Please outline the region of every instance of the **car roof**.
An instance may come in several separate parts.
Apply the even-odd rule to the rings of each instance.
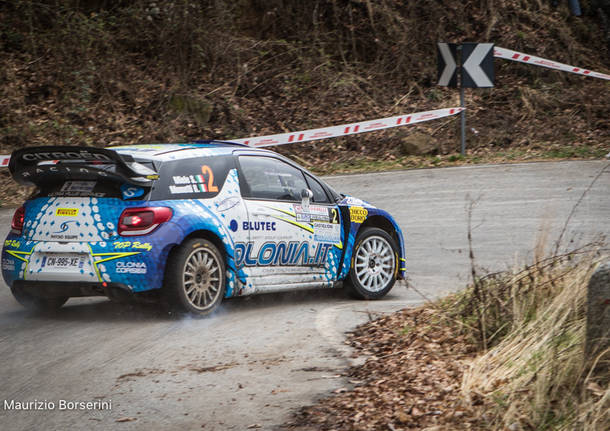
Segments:
[[[235,149],[243,149],[252,150],[258,152],[266,152],[268,151],[254,149],[244,144],[222,141],[194,141],[183,143],[154,144],[119,146],[107,147],[107,149],[113,150],[120,154],[127,154],[132,156],[137,159],[147,159],[159,161],[167,161],[184,159],[196,157],[204,157],[225,155],[232,154]]]
[[[196,141],[184,143],[158,144],[152,144],[106,147],[120,154],[129,154],[137,160],[147,159],[162,162],[192,158],[197,157],[209,157],[235,154],[236,156],[243,155],[271,155],[287,162],[311,175],[315,176],[314,174],[291,160],[279,154],[269,150],[261,148],[254,148],[244,144],[227,141]],[[324,185],[336,196],[340,195],[326,184]]]

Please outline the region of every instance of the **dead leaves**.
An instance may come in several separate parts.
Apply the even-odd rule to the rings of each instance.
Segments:
[[[473,349],[469,342],[457,332],[454,326],[443,323],[434,309],[421,308],[404,310],[358,327],[349,337],[349,343],[359,354],[369,356],[364,364],[349,370],[350,383],[355,385],[354,389],[340,388],[334,391],[334,395],[313,406],[302,409],[289,427],[305,429],[330,430],[391,430],[452,429],[480,429],[483,421],[470,404],[465,406],[460,395],[460,386],[465,360],[471,357]],[[406,326],[410,331],[403,331]]]

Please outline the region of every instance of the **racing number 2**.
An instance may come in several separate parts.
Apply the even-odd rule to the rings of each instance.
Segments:
[[[336,208],[331,208],[331,223],[335,224],[338,223],[339,223],[338,216],[338,212]]]
[[[218,188],[214,183],[214,175],[212,170],[209,166],[205,165],[204,164],[201,168],[202,172],[202,175],[206,176],[207,175],[208,176],[207,187],[207,191],[210,192],[218,192]]]

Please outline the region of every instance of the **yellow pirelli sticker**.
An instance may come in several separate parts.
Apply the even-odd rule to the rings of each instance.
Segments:
[[[358,223],[362,223],[366,218],[368,214],[368,210],[362,207],[356,206],[352,206],[354,207],[350,207],[350,218],[351,222]]]
[[[80,211],[76,208],[57,208],[55,212],[56,217],[57,216],[77,216],[79,212]]]

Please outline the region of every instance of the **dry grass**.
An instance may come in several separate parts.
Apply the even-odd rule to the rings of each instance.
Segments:
[[[473,398],[482,399],[487,407],[486,419],[491,429],[531,430],[593,430],[610,429],[610,389],[607,375],[596,375],[594,369],[597,362],[610,360],[610,351],[601,352],[596,361],[586,359],[584,352],[587,284],[600,258],[597,247],[588,247],[575,252],[540,260],[522,270],[509,274],[495,275],[479,282],[486,293],[487,303],[473,305],[483,310],[484,327],[488,330],[487,339],[493,346],[474,360],[463,376],[462,393],[468,404]],[[475,301],[471,293],[467,292],[460,298],[462,320],[466,317],[464,305]],[[482,336],[473,329],[469,330],[474,338]],[[476,324],[464,328],[478,328]]]
[[[542,233],[534,255],[535,263],[520,270],[488,275],[479,279],[465,291],[416,308],[407,308],[361,325],[348,336],[349,344],[366,359],[363,365],[351,368],[345,372],[353,389],[340,388],[331,396],[300,410],[285,428],[301,431],[410,430],[469,430],[501,431],[566,430],[594,431],[610,429],[610,378],[607,365],[610,360],[610,351],[600,352],[596,358],[585,357],[585,312],[588,281],[598,263],[605,259],[601,241],[564,254],[548,256],[544,251],[547,235]]]
[[[478,280],[478,294],[473,285],[464,292],[415,308],[408,308],[364,324],[348,335],[349,342],[359,354],[367,357],[366,362],[345,372],[353,389],[340,388],[331,396],[300,410],[285,428],[306,431],[403,430],[479,430],[494,431],[567,430],[595,431],[610,429],[610,379],[597,364],[610,360],[610,351],[601,352],[597,358],[587,359],[584,354],[586,293],[589,280],[598,262],[602,260],[598,243],[569,253],[541,259],[521,270],[488,276]],[[482,348],[482,340],[486,340],[488,348]]]

